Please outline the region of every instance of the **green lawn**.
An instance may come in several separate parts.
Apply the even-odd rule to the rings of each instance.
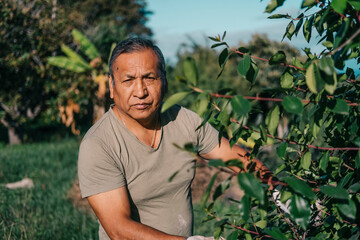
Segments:
[[[8,146],[0,145],[0,239],[98,239],[97,231],[98,225],[96,220],[93,215],[74,207],[72,202],[69,198],[69,192],[76,178],[76,169],[78,149],[79,143],[75,140],[60,141],[62,142],[47,143],[27,144],[12,146]],[[214,220],[203,224],[201,223],[205,215],[198,204],[194,206],[195,224],[195,234],[210,236],[213,232]],[[20,180],[26,177],[31,178],[34,182],[34,188],[30,189],[22,189],[10,190],[5,188],[3,184]],[[215,206],[219,212],[224,205],[219,204]]]
[[[0,146],[0,239],[97,239],[97,223],[94,217],[74,207],[68,196],[68,192],[71,188],[76,178],[76,167],[78,146],[78,142],[74,140],[62,141],[64,142],[33,144],[27,144],[15,146]],[[25,177],[31,178],[34,182],[34,189],[24,189],[8,190],[2,185],[5,183],[19,181]]]

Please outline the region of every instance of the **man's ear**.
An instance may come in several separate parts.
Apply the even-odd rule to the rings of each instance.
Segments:
[[[108,81],[110,93],[110,97],[112,100],[114,96],[113,91],[114,91],[113,86],[113,79],[109,73],[108,77]]]

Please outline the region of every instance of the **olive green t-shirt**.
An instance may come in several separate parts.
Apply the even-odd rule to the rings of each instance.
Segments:
[[[78,173],[81,192],[83,198],[125,186],[128,190],[131,203],[131,214],[133,219],[144,224],[169,234],[184,236],[192,236],[193,219],[190,187],[195,171],[195,164],[194,157],[190,153],[179,148],[189,143],[198,149],[199,154],[209,153],[218,143],[218,132],[210,125],[206,123],[203,127],[198,128],[203,120],[195,113],[180,106],[175,105],[160,116],[162,126],[160,143],[156,149],[151,148],[137,139],[116,116],[112,108],[93,126],[89,129],[80,146],[78,164]],[[100,239],[109,239],[100,223],[99,231]]]

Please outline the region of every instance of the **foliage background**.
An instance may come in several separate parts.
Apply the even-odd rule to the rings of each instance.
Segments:
[[[217,175],[212,178],[199,208],[204,211],[206,221],[215,236],[225,235],[227,239],[250,238],[300,239],[311,238],[357,239],[360,235],[358,223],[360,214],[359,179],[360,158],[359,153],[359,86],[353,69],[345,65],[345,60],[354,59],[359,65],[359,2],[349,0],[328,1],[304,0],[302,4],[303,12],[299,15],[275,14],[268,18],[284,18],[290,20],[283,36],[289,39],[298,34],[303,34],[306,42],[318,35],[324,51],[316,55],[309,47],[300,52],[288,44],[271,41],[265,36],[255,35],[249,43],[240,42],[238,46],[229,46],[225,41],[226,34],[211,37],[215,45],[209,49],[194,43],[183,46],[178,53],[178,62],[167,69],[170,89],[165,106],[180,102],[199,113],[233,143],[238,142],[251,149],[251,157],[259,157],[269,165],[278,179],[271,182],[262,178],[255,172],[238,174],[235,178],[246,194],[242,199],[229,199],[233,204],[223,212],[217,206],[218,199],[231,185],[230,177],[218,185],[211,195]],[[0,48],[0,77],[2,84],[0,91],[0,118],[3,125],[2,133],[8,131],[10,143],[60,139],[73,134],[82,134],[97,119],[96,114],[109,106],[104,79],[109,51],[113,42],[134,35],[151,36],[152,32],[145,25],[149,12],[144,1],[123,1],[113,8],[110,1],[14,1],[0,1]],[[20,176],[28,176],[51,185],[49,191],[45,184],[37,185],[34,190],[11,192],[1,188],[3,213],[1,217],[2,235],[8,237],[14,235],[25,238],[51,237],[53,233],[66,238],[77,232],[89,237],[94,236],[93,228],[73,228],[83,224],[95,224],[89,215],[84,215],[67,200],[66,191],[74,180],[76,152],[69,151],[65,157],[62,149],[70,149],[70,145],[77,146],[75,141],[54,146],[53,144],[6,147],[2,146],[0,182],[14,181]],[[45,167],[65,170],[54,178],[63,182],[59,190],[57,183],[47,180],[48,174]],[[285,2],[271,0],[265,11],[271,13]],[[78,59],[70,64],[49,61],[65,54],[69,60]],[[34,232],[25,231],[28,226],[50,227],[51,233],[44,229]],[[85,44],[74,36],[74,29],[78,29],[89,42]],[[206,163],[211,167],[223,168],[227,165],[217,160]],[[95,56],[89,55],[84,46],[89,46],[94,42]],[[62,217],[49,226],[42,214],[49,218]],[[306,16],[307,10],[316,6],[321,10]],[[74,215],[77,222],[73,225],[66,215]],[[272,184],[281,195],[274,195]],[[71,231],[64,233],[61,229],[70,227]],[[65,215],[51,213],[55,209]],[[40,164],[33,172],[28,170]],[[84,67],[81,71],[75,65]]]

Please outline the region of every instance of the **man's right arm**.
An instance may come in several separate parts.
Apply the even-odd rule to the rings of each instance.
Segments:
[[[175,240],[184,240],[184,237],[170,235],[135,221],[131,219],[130,215],[131,215],[130,205],[126,187],[122,187],[113,190],[97,194],[87,197],[88,201],[98,218],[106,232],[111,239],[146,239],[150,240],[154,239],[162,240],[160,239]]]

